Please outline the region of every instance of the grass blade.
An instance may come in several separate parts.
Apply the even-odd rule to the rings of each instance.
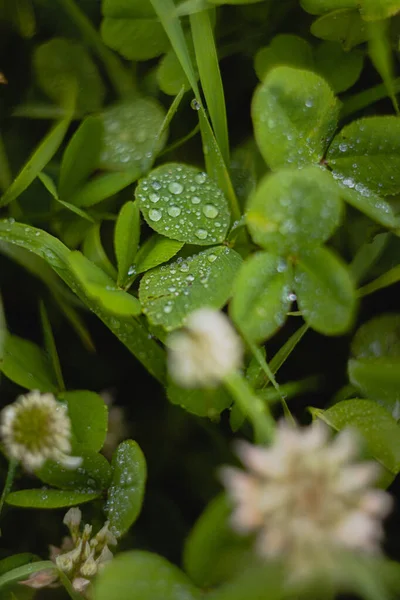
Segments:
[[[229,165],[229,142],[225,100],[217,53],[215,45],[214,37],[208,10],[190,15],[190,20],[195,51],[198,68],[199,69],[200,79],[217,142],[225,163]]]

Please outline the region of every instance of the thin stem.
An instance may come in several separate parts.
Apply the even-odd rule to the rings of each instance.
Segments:
[[[163,150],[158,156],[162,156],[175,150],[183,145],[193,137],[200,131],[200,126],[198,123],[187,135],[174,142]]]
[[[1,514],[5,500],[7,496],[10,492],[13,484],[16,470],[18,463],[15,459],[10,459],[8,466],[8,470],[2,494],[0,500],[0,514]]]
[[[277,394],[281,401],[286,418],[294,423],[294,419],[287,404],[286,400],[282,391],[277,381],[276,380],[272,371],[265,359],[260,349],[250,340],[246,339],[246,342],[259,365],[267,377],[271,382],[276,390]]]
[[[267,405],[263,403],[261,399],[257,397],[243,376],[238,372],[234,372],[225,378],[224,383],[226,388],[232,396],[245,416],[249,419],[253,426],[255,434],[255,438],[258,443],[266,443],[271,441],[275,427],[275,423]]]
[[[380,84],[378,85],[354,95],[344,102],[341,113],[341,118],[344,119],[378,101],[387,97],[388,95],[388,91],[385,84]],[[400,93],[400,78],[395,78],[392,83],[394,93]]]
[[[58,106],[45,103],[37,103],[33,104],[23,104],[19,105],[13,110],[12,115],[13,117],[33,119],[58,120],[65,118],[68,114],[68,110],[62,106]],[[83,116],[83,115],[75,111],[71,118],[73,120],[80,120]]]
[[[89,45],[102,61],[109,78],[118,94],[123,97],[135,90],[131,75],[127,71],[115,54],[106,47],[96,29],[88,18],[79,8],[73,0],[58,0],[63,7],[65,11],[80,30],[84,40]]]

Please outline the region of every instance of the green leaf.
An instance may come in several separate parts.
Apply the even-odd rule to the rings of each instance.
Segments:
[[[332,11],[347,8],[358,8],[359,4],[359,0],[301,0],[300,2],[303,9],[308,12],[312,14],[323,14]]]
[[[354,283],[351,278],[349,270],[336,255],[326,248],[316,248],[298,257],[298,263],[295,267],[295,281],[294,286],[299,307],[306,322],[315,330],[326,335],[338,335],[347,331],[353,322],[356,305],[356,295]]]
[[[286,255],[290,253],[296,253],[320,244],[328,239],[339,225],[341,219],[342,207],[338,190],[328,173],[319,167],[313,166],[297,170],[281,170],[262,179],[257,189],[250,199],[246,215],[249,229],[253,239],[256,243],[279,255]]]
[[[292,279],[291,272],[287,264],[281,257],[264,252],[260,252],[253,255],[244,262],[235,280],[232,300],[230,306],[230,314],[233,320],[246,338],[256,343],[264,341],[273,335],[284,323],[291,303],[290,296]]]
[[[227,233],[230,221],[230,214],[227,201],[221,191],[212,179],[195,167],[173,163],[169,163],[161,166],[151,172],[148,177],[140,181],[135,192],[140,208],[145,219],[152,229],[169,238],[197,245],[209,245],[224,241]]]
[[[335,10],[317,19],[311,26],[311,33],[317,37],[329,41],[340,42],[347,51],[358,45],[363,43],[368,40],[368,31],[365,23],[361,18],[358,10],[352,10],[344,9],[342,10]]]
[[[187,577],[175,566],[171,564],[165,559],[155,554],[142,551],[130,551],[118,555],[113,560],[97,577],[94,586],[94,597],[98,600],[110,600],[110,598],[118,598],[118,600],[132,600],[133,596],[141,600],[200,600],[202,593],[196,589]]]
[[[387,90],[388,94],[392,101],[395,112],[399,115],[399,108],[395,92],[394,81],[394,63],[392,51],[391,33],[389,27],[389,22],[384,20],[380,20],[368,24],[369,43],[368,45],[369,55],[374,65],[381,77]],[[398,0],[397,5],[400,11],[400,3]]]
[[[138,444],[131,440],[126,440],[119,445],[114,454],[112,460],[112,480],[108,492],[108,497],[105,511],[110,522],[110,527],[115,536],[119,537],[126,533],[139,516],[143,501],[147,474],[147,470],[145,458]]]
[[[358,49],[351,52],[343,50],[342,46],[336,42],[331,42],[327,41],[321,43],[315,51],[315,69],[328,81],[335,93],[341,93],[354,85],[359,78],[364,65],[364,53]]]
[[[159,56],[168,50],[170,46],[168,38],[160,22],[154,18],[132,18],[127,16],[120,18],[110,15],[111,12],[115,13],[111,10],[106,13],[101,25],[101,35],[105,43],[111,48],[119,52],[124,58],[137,61],[145,61]]]
[[[235,577],[224,584],[213,590],[207,595],[207,600],[264,600],[264,598],[270,600],[281,600],[285,597],[283,592],[285,585],[281,565],[275,561],[262,561],[261,565],[255,558],[253,552],[253,565],[245,569],[239,569]]]
[[[400,315],[395,313],[381,315],[367,322],[360,327],[353,339],[351,348],[352,356],[348,363],[348,370],[351,383],[366,396],[377,401],[391,411],[396,418],[400,418]]]
[[[101,114],[104,129],[103,146],[99,166],[105,169],[123,171],[139,171],[143,173],[148,170],[159,152],[163,149],[167,139],[167,131],[162,135],[157,144],[155,142],[165,117],[165,110],[157,101],[151,98],[138,98],[128,103],[116,105],[108,109]]]
[[[37,561],[17,567],[5,573],[0,576],[0,589],[6,587],[23,579],[27,579],[31,575],[37,572],[50,569],[56,571],[57,569],[56,565],[51,561]]]
[[[103,247],[101,236],[101,223],[97,223],[88,230],[83,242],[83,253],[87,259],[88,259],[108,275],[114,283],[117,278],[117,272],[114,266],[108,257]]]
[[[62,395],[62,400],[66,402],[68,407],[68,412],[71,422],[74,442],[78,444],[74,447],[74,452],[81,450],[100,451],[103,446],[107,434],[108,414],[108,409],[100,395],[91,391],[82,390],[66,392]]]
[[[184,244],[178,241],[169,239],[157,234],[155,234],[148,239],[140,248],[137,254],[135,264],[135,273],[139,274],[168,261],[180,251]]]
[[[397,474],[400,470],[400,427],[386,409],[372,401],[355,399],[339,402],[326,411],[318,411],[317,416],[336,429],[340,430],[345,427],[353,427],[360,433],[372,455],[393,474]]]
[[[30,564],[34,561],[36,561],[38,557],[34,554],[27,552],[9,556],[0,560],[0,576],[10,571],[18,568],[24,565]]]
[[[89,451],[79,452],[79,456],[83,459],[81,465],[75,469],[70,469],[57,462],[48,460],[39,470],[35,471],[35,475],[44,483],[65,490],[75,490],[98,493],[108,488],[111,478],[111,469],[109,464],[105,457],[95,452]]]
[[[208,389],[183,389],[171,381],[168,386],[166,391],[168,399],[172,404],[179,406],[188,412],[200,417],[207,417],[214,420],[220,413],[232,404],[232,399],[223,387]]]
[[[57,190],[53,181],[46,173],[42,172],[38,174],[38,178],[53,197],[56,201],[58,203],[68,210],[76,214],[87,221],[93,223],[95,222],[93,218],[85,212],[77,207],[69,203],[64,201],[59,198]]]
[[[275,170],[283,166],[300,167],[312,163],[318,164],[322,158],[328,143],[337,125],[339,105],[331,89],[324,79],[312,72],[281,66],[270,71],[264,81],[256,90],[252,104],[252,116],[256,141],[265,160],[271,169]]]
[[[259,49],[255,57],[254,66],[258,78],[262,81],[265,77],[273,68],[283,65],[301,69],[308,69],[312,70],[313,66],[312,46],[305,40],[298,36],[290,34],[279,34],[274,37],[269,45]]]
[[[149,372],[161,382],[165,381],[165,353],[156,341],[149,337],[148,331],[142,323],[129,317],[118,317],[108,311],[99,301],[88,295],[69,264],[69,258],[71,253],[65,245],[57,239],[45,232],[26,225],[7,220],[0,220],[0,240],[29,250],[44,259],[89,308],[105,323],[114,334],[130,351],[134,356],[144,364]]]
[[[190,84],[173,49],[170,49],[160,61],[157,70],[157,82],[162,92],[169,95],[177,95],[183,86],[185,91],[190,90]]]
[[[193,582],[201,588],[211,588],[233,578],[239,572],[253,559],[253,552],[248,538],[240,537],[233,532],[229,519],[232,511],[232,507],[226,496],[221,494],[214,499],[207,507],[195,524],[188,537],[185,544],[183,561],[185,570]]]
[[[220,246],[208,249],[200,253],[157,268],[145,274],[140,282],[139,297],[144,313],[153,325],[161,325],[168,331],[181,327],[190,313],[199,308],[208,307],[219,309],[223,306],[231,295],[233,280],[242,262],[240,255],[227,247]]]
[[[386,19],[400,12],[400,0],[359,0],[360,10],[361,8],[361,14],[365,20],[372,21]]]
[[[351,178],[347,178],[341,179],[341,175],[336,179],[342,198],[352,206],[366,215],[374,221],[388,228],[396,228],[399,224],[398,219],[390,203],[371,191],[361,183],[357,183]]]
[[[84,185],[70,198],[70,202],[77,206],[86,207],[90,207],[111,197],[137,180],[140,176],[140,169],[129,172],[106,173],[96,176]]]
[[[105,94],[105,89],[97,68],[84,46],[78,42],[62,38],[53,38],[53,39],[37,47],[34,53],[33,59],[37,82],[43,91],[56,103],[60,104],[71,86],[71,82],[76,82],[77,92],[77,108],[84,113],[97,111],[101,108]]]
[[[76,251],[69,254],[68,261],[69,266],[89,297],[91,297],[96,300],[109,312],[113,314],[122,316],[137,315],[141,313],[140,303],[134,296],[116,288],[114,281],[103,271],[79,252]]]
[[[0,199],[0,207],[8,204],[20,196],[30,185],[53,157],[61,144],[68,129],[72,115],[72,110],[68,112],[68,116],[52,128],[49,133],[45,136],[36,149],[17,175],[13,182]]]
[[[59,184],[59,193],[63,200],[69,199],[88,178],[96,168],[100,157],[103,129],[101,119],[93,117],[87,117],[82,123],[71,139],[63,155],[61,166]]]
[[[10,493],[6,498],[6,504],[23,508],[50,509],[60,508],[73,506],[92,501],[100,496],[102,492],[95,492],[91,491],[85,492],[48,489],[27,489]]]
[[[118,266],[118,286],[124,287],[130,275],[132,275],[131,271],[134,266],[134,262],[138,247],[140,236],[140,216],[138,203],[129,201],[123,205],[119,213],[115,228],[114,237],[114,245]]]
[[[29,390],[36,389],[42,392],[47,392],[56,393],[58,390],[55,378],[50,364],[45,354],[41,348],[32,342],[13,335],[8,334],[5,339],[3,351],[3,360],[0,364],[0,368],[4,375],[17,384]]]
[[[335,137],[328,151],[326,159],[333,172],[334,176],[343,182],[346,187],[353,188],[357,183],[361,191],[365,188],[377,194],[384,195],[392,195],[400,192],[400,122],[398,118],[393,116],[376,116],[355,121],[343,128],[341,132]]]
[[[52,330],[46,309],[45,304],[41,301],[39,306],[42,326],[45,345],[48,359],[53,372],[53,378],[57,383],[59,390],[65,390],[65,386],[58,354]]]

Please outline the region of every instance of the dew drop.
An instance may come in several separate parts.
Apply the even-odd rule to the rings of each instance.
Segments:
[[[149,196],[149,199],[154,203],[158,202],[160,198],[159,194],[155,193],[151,193]]]
[[[175,206],[170,206],[167,211],[170,216],[172,217],[176,217],[180,215],[181,214],[181,210],[179,207]]]
[[[191,200],[192,203],[194,204],[198,204],[202,201],[201,200],[198,196],[193,196]]]
[[[207,258],[210,263],[213,263],[217,258],[218,257],[214,254],[209,254]]]
[[[153,209],[152,208],[149,212],[149,217],[152,221],[156,222],[158,221],[162,218],[162,214],[160,211]]]
[[[213,205],[212,204],[208,204],[203,207],[203,212],[206,217],[212,219],[214,219],[219,213],[218,209]]]
[[[186,281],[191,282],[193,282],[195,278],[193,275],[189,275],[186,277]]]
[[[194,177],[196,183],[200,184],[204,184],[206,180],[207,177],[205,173],[201,173],[197,175],[196,174],[195,179]]]
[[[183,189],[183,185],[178,182],[171,182],[168,186],[169,191],[174,194],[177,195],[181,194],[184,188]]]
[[[181,268],[180,266],[180,271],[183,272],[187,272],[189,271],[189,267],[187,263],[182,263]]]
[[[195,234],[199,239],[203,240],[207,238],[208,237],[208,233],[206,230],[202,229],[198,229],[195,233]]]
[[[160,190],[162,186],[160,182],[156,180],[153,180],[151,183],[152,188],[157,191],[158,190]]]
[[[172,312],[173,308],[172,305],[166,305],[163,310],[164,310],[164,313],[168,314]]]
[[[191,101],[190,105],[192,109],[198,111],[200,110],[201,106],[200,102],[196,99],[195,98]]]

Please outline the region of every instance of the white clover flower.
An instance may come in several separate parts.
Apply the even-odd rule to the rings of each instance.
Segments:
[[[383,533],[382,522],[392,507],[391,497],[385,491],[371,488],[379,473],[379,466],[372,462],[357,463],[353,462],[357,452],[357,439],[351,430],[340,432],[333,441],[329,441],[328,428],[319,421],[306,428],[297,428],[281,422],[277,428],[275,441],[270,448],[258,447],[245,443],[240,443],[239,456],[249,472],[227,467],[222,470],[223,481],[234,503],[232,526],[238,532],[244,534],[253,532],[257,534],[256,548],[259,554],[267,558],[283,558],[289,569],[292,578],[307,576],[330,565],[341,550],[378,553]]]
[[[69,529],[70,535],[64,538],[61,547],[50,546],[50,558],[67,576],[71,582],[73,588],[85,598],[91,598],[91,583],[96,574],[112,559],[113,555],[107,545],[117,545],[117,539],[109,530],[108,520],[95,536],[92,536],[92,525],[85,524],[82,531],[80,527],[82,518],[81,510],[75,507],[70,509],[64,517],[63,522]],[[32,574],[27,580],[19,582],[31,588],[44,588],[59,587],[60,583],[58,573],[50,570]]]
[[[79,508],[72,508],[66,514],[63,521],[69,529],[70,533],[70,537],[65,538],[62,547],[58,549],[53,547],[51,551],[51,558],[62,571],[64,571],[71,581],[74,589],[85,596],[89,591],[89,587],[92,579],[103,567],[108,562],[114,557],[108,546],[117,544],[116,538],[109,530],[109,522],[106,522],[96,535],[92,537],[92,527],[86,523],[81,533],[79,528],[81,521],[81,512]]]
[[[242,359],[242,347],[240,339],[233,328],[228,318],[221,312],[205,308],[193,312],[188,318],[184,329],[170,334],[167,343],[169,349],[168,356],[169,373],[179,386],[190,388],[201,387],[215,387],[230,373],[240,368]]]
[[[82,458],[69,456],[71,449],[70,439],[71,435],[71,426],[66,407],[55,399],[53,395],[49,393],[42,394],[36,390],[19,397],[14,403],[5,407],[1,412],[0,433],[7,452],[10,458],[20,461],[29,472],[41,467],[47,459],[57,461],[69,468],[76,468],[81,462]]]

